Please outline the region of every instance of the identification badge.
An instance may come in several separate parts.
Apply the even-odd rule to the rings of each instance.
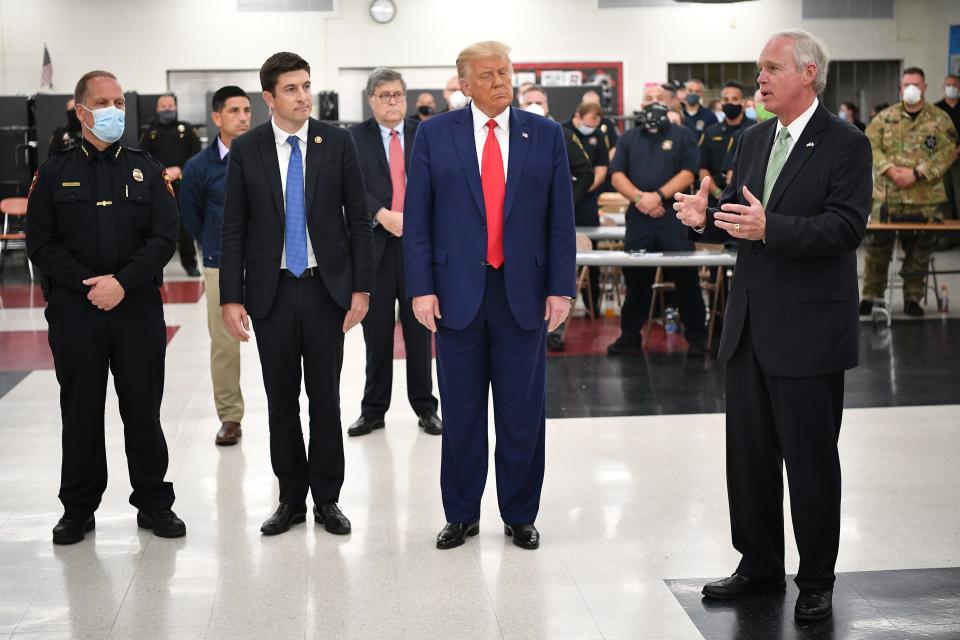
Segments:
[[[143,182],[144,178],[142,171],[138,168],[134,168],[132,171],[132,175],[133,179],[137,182]]]
[[[665,151],[670,151],[673,147],[673,141],[668,139],[663,141],[661,145],[661,149]]]

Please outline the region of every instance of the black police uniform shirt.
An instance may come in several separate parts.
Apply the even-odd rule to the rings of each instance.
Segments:
[[[62,126],[55,129],[51,135],[48,147],[48,157],[55,155],[80,143],[83,138],[82,131],[79,127],[69,126]]]
[[[114,143],[101,152],[85,139],[78,145],[45,161],[35,173],[28,197],[27,226],[27,247],[31,259],[44,273],[44,289],[48,294],[51,286],[86,294],[89,289],[82,281],[100,275],[113,274],[129,297],[140,287],[160,285],[164,266],[174,254],[179,218],[173,190],[161,165],[144,152]]]
[[[569,128],[578,142],[585,152],[593,167],[604,166],[609,166],[609,150],[614,147],[614,143],[610,143],[610,136],[602,131],[599,125],[592,134],[586,135],[574,128]]]
[[[188,123],[178,120],[166,125],[160,124],[157,120],[153,120],[141,138],[140,143],[140,148],[148,152],[165,167],[184,167],[187,160],[201,151],[201,143],[193,129]]]
[[[700,151],[697,138],[688,128],[670,123],[668,128],[653,135],[641,128],[634,128],[626,132],[621,138],[609,169],[609,173],[623,172],[633,185],[645,192],[655,191],[660,188],[682,170],[688,170],[696,177],[700,166]]]
[[[596,136],[599,142],[607,148],[609,160],[609,150],[616,148],[616,146],[621,136],[614,122],[608,118],[601,118],[600,124],[592,135]],[[572,131],[579,133],[573,122],[573,117],[562,124],[563,126]]]
[[[956,106],[952,107],[944,99],[934,104],[938,107],[946,112],[950,117],[954,125],[955,130],[960,134],[960,102],[958,102]]]
[[[729,153],[730,158],[737,142],[745,129],[756,122],[745,117],[737,126],[732,126],[726,121],[707,127],[700,138],[701,160],[700,167],[709,171],[714,181],[716,187],[722,188],[726,187],[725,172],[725,166]]]
[[[716,115],[711,110],[706,108],[701,105],[695,114],[691,115],[687,112],[685,108],[682,109],[683,123],[685,126],[698,134],[702,133],[706,128],[718,122]]]

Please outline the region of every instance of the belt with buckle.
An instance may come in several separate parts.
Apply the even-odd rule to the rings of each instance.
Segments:
[[[318,274],[318,267],[307,267],[299,277],[293,274],[294,273],[287,269],[281,269],[281,276],[294,279],[300,279],[312,277]]]

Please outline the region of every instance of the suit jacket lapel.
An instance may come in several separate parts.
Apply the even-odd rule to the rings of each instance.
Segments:
[[[776,121],[770,120],[773,124],[768,131],[760,135],[758,144],[762,145],[758,150],[756,157],[760,160],[752,165],[750,174],[747,177],[746,186],[757,198],[761,198],[763,194],[766,170],[776,132]],[[741,201],[746,202],[742,193],[735,194]],[[754,125],[759,127],[764,125]]]
[[[284,217],[284,207],[282,185],[275,138],[272,125],[270,122],[264,125],[258,138],[258,146],[268,182],[272,192],[277,213],[280,217]]]
[[[405,121],[404,130],[404,143],[405,165],[405,169],[409,170],[409,166],[412,155],[412,151],[418,125],[419,124],[409,119]]]
[[[382,135],[378,124],[375,119],[371,118],[367,127],[368,139],[368,143],[372,146],[374,153],[378,160],[378,164],[381,168],[385,177],[389,180],[390,176],[390,170],[383,146]]]
[[[516,194],[522,179],[522,173],[527,153],[529,136],[525,120],[521,121],[518,117],[516,109],[510,108],[510,139],[507,182],[504,209],[504,221],[509,217]]]
[[[787,188],[795,178],[803,166],[816,150],[828,119],[825,107],[820,103],[790,153],[782,169],[774,186],[767,204],[767,208],[775,209]]]
[[[326,150],[328,146],[320,134],[320,126],[319,122],[311,118],[309,122],[306,146],[307,151],[305,160],[306,164],[305,175],[305,212],[309,218],[309,213],[312,209],[313,199],[321,167],[327,155]]]
[[[473,127],[472,109],[468,106],[461,109],[458,115],[458,119],[453,128],[454,143],[468,184],[479,214],[485,217],[485,209],[480,178],[480,171],[477,160],[476,142]]]

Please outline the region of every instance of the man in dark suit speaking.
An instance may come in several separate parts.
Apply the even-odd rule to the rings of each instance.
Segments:
[[[259,70],[264,99],[273,112],[271,121],[236,139],[232,144],[226,180],[221,252],[220,299],[225,326],[238,340],[249,341],[249,317],[254,321],[268,403],[271,463],[279,482],[279,507],[260,529],[266,535],[284,533],[293,524],[305,521],[307,491],[313,493],[315,520],[333,534],[350,533],[350,522],[336,505],[345,473],[339,402],[339,390],[344,334],[364,318],[373,286],[373,240],[355,144],[346,130],[311,119],[310,65],[297,54],[282,52],[271,56]],[[309,400],[310,431],[309,452],[305,451],[301,427],[299,399],[302,375]]]
[[[743,556],[734,576],[705,585],[702,592],[710,599],[731,599],[785,586],[782,465],[786,463],[795,536],[801,560],[795,581],[801,591],[794,612],[798,620],[818,620],[830,616],[840,529],[841,474],[837,444],[841,424],[845,371],[858,363],[858,293],[856,251],[863,238],[871,205],[871,146],[859,129],[829,113],[816,97],[825,89],[828,61],[822,41],[802,30],[789,30],[772,35],[758,59],[759,83],[765,108],[778,116],[744,132],[734,162],[733,179],[721,196],[718,209],[708,208],[709,177],[695,196],[676,195],[677,218],[701,234],[705,242],[738,241],[738,257],[721,339],[720,357],[727,365],[727,407],[726,430],[727,478],[733,545]]]
[[[438,549],[456,547],[478,532],[481,498],[487,475],[487,411],[489,390],[492,386],[497,443],[495,454],[498,500],[505,531],[521,548],[536,549],[540,537],[535,525],[544,473],[546,333],[565,321],[575,289],[575,231],[571,179],[562,127],[543,117],[510,108],[512,69],[507,46],[494,41],[470,45],[456,59],[460,88],[473,102],[466,108],[433,117],[420,125],[413,151],[405,200],[404,251],[407,289],[417,319],[436,334],[439,385],[444,418],[440,483],[447,523],[437,538]]]
[[[369,311],[362,324],[366,351],[366,378],[360,416],[348,429],[348,436],[362,436],[385,426],[384,417],[390,405],[393,374],[394,337],[398,304],[406,356],[406,378],[408,399],[418,418],[419,427],[430,435],[441,435],[442,424],[437,414],[438,403],[432,388],[432,335],[415,319],[404,282],[402,241],[403,227],[403,209],[407,170],[419,121],[406,118],[406,85],[400,73],[390,69],[377,68],[369,76],[367,86],[368,103],[374,116],[348,129],[356,142],[366,191],[367,208],[374,226],[375,264],[375,284]]]

